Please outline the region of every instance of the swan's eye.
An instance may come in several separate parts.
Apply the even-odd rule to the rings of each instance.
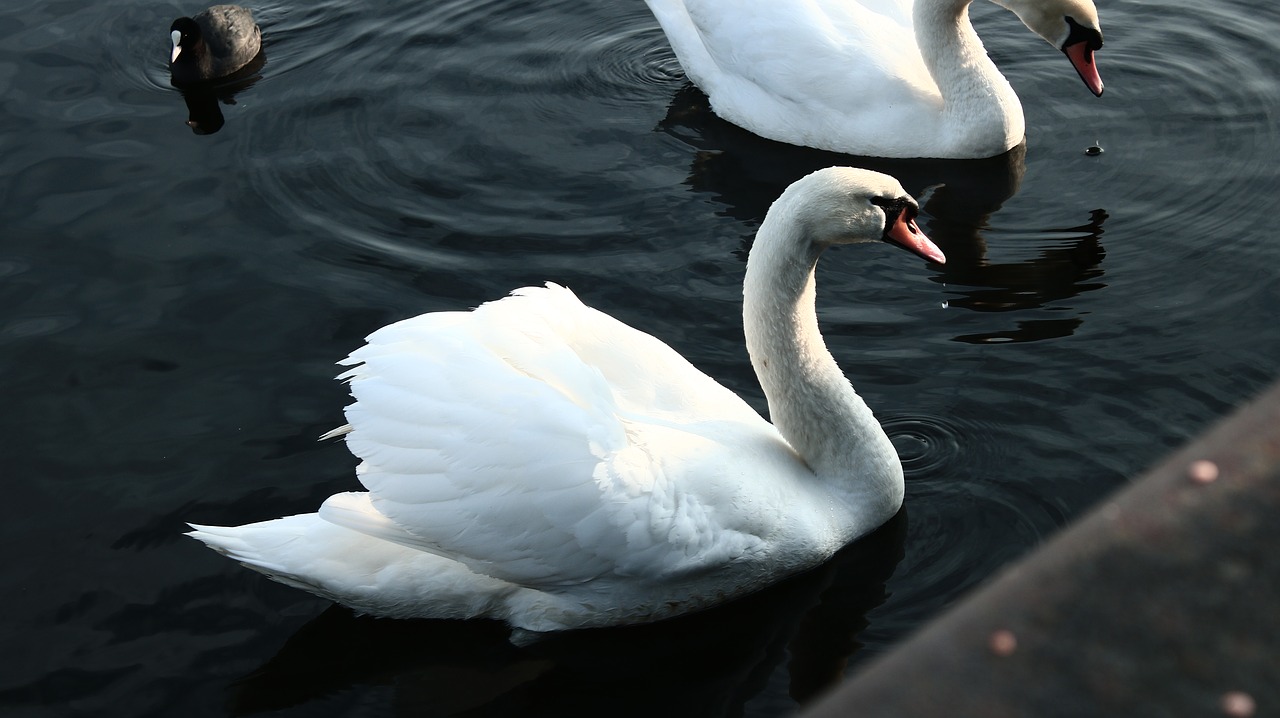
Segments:
[[[910,219],[914,219],[918,213],[918,209],[913,201],[907,197],[898,197],[890,198],[877,196],[870,199],[871,203],[884,209],[887,215],[895,215],[900,212],[906,212],[906,216]]]
[[[1080,43],[1087,43],[1091,50],[1096,51],[1102,47],[1103,43],[1103,37],[1099,30],[1083,26],[1069,16],[1064,17],[1070,29],[1069,34],[1066,40],[1063,44],[1063,48]]]

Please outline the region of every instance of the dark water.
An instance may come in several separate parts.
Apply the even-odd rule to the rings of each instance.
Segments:
[[[907,508],[890,525],[818,571],[726,608],[659,626],[583,633],[516,650],[494,625],[367,621],[243,569],[180,536],[184,521],[240,523],[313,510],[327,494],[356,487],[345,447],[314,439],[338,423],[346,397],[332,365],[379,325],[425,311],[468,307],[544,279],[568,284],[586,301],[668,341],[700,367],[765,408],[741,344],[739,292],[745,252],[768,203],[791,181],[816,166],[857,161],[759,140],[707,115],[642,2],[271,2],[255,6],[267,45],[260,80],[192,103],[210,135],[193,134],[184,98],[166,84],[167,23],[197,8],[128,1],[8,3],[0,11],[0,342],[6,496],[2,518],[0,709],[6,715],[222,715],[274,709],[276,715],[783,715],[894,642],[1280,374],[1277,208],[1278,6],[1237,0],[1100,3],[1107,43],[1098,58],[1108,93],[1094,100],[1063,59],[995,6],[977,2],[973,13],[990,50],[1022,96],[1030,128],[1026,152],[980,162],[878,164],[926,201],[922,224],[952,259],[944,270],[874,247],[833,252],[820,268],[820,303],[828,344],[892,435],[908,469]]]

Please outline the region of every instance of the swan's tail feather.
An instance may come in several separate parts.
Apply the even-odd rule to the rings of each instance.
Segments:
[[[320,441],[336,438],[348,434],[354,429],[350,424],[345,424],[335,428],[321,435],[318,439]]]
[[[233,527],[189,524],[192,530],[186,534],[216,551],[278,582],[345,605],[358,612],[393,617],[420,617],[462,619],[494,614],[516,587],[504,581],[474,573],[456,561],[407,547],[403,536],[399,543],[382,539],[325,520],[313,512]],[[326,505],[328,512],[358,511],[364,494],[339,495]]]
[[[273,573],[286,572],[285,567],[267,560],[262,554],[261,550],[246,538],[243,527],[226,527],[202,525],[189,523],[193,531],[187,532],[188,536],[199,540],[215,551],[256,570]]]
[[[300,571],[272,558],[290,555],[286,546],[303,538],[308,528],[315,520],[315,514],[303,514],[234,527],[213,526],[188,523],[192,530],[185,535],[199,540],[215,551],[235,560],[246,567],[261,573],[278,582],[327,597],[329,593],[315,581],[303,577]]]

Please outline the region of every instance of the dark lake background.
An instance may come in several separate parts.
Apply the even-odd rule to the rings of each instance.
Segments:
[[[641,0],[254,3],[267,49],[261,79],[223,98],[191,98],[207,129],[224,122],[215,134],[193,134],[184,97],[167,84],[168,23],[201,7],[125,0],[39,2],[11,0],[0,9],[0,364],[5,495],[0,515],[0,712],[7,716],[404,715],[424,716],[783,716],[896,642],[1150,464],[1268,385],[1280,373],[1278,197],[1280,5],[1240,0],[1099,1],[1107,46],[1097,55],[1107,94],[1093,99],[1063,57],[990,2],[972,7],[987,47],[1023,98],[1029,135],[1025,151],[983,162],[879,162],[925,203],[921,224],[952,260],[938,268],[881,246],[831,252],[819,269],[819,309],[830,347],[894,439],[908,472],[906,508],[891,524],[817,571],[716,611],[652,627],[586,632],[517,650],[496,625],[366,620],[244,569],[181,536],[185,521],[236,524],[314,510],[328,494],[357,487],[344,445],[315,439],[339,423],[347,397],[334,364],[379,325],[427,311],[472,307],[523,285],[551,280],[571,286],[585,301],[663,339],[764,411],[740,336],[740,283],[748,245],[768,205],[789,182],[818,166],[868,162],[761,141],[710,116]]]

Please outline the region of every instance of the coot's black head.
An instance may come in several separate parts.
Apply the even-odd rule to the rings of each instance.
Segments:
[[[201,41],[201,31],[199,26],[191,17],[180,17],[173,22],[170,29],[171,40],[173,47],[171,57],[171,64],[178,62],[184,52],[189,54]]]

